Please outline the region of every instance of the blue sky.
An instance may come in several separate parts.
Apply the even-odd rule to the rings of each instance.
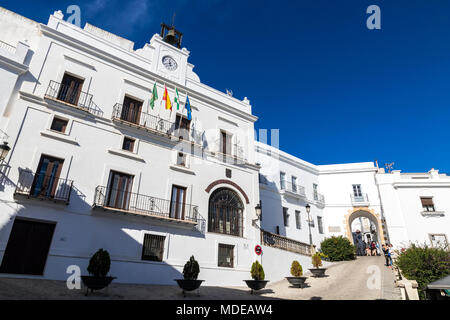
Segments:
[[[83,26],[85,21],[136,42],[135,48],[141,47],[156,33],[160,32],[160,21],[171,23],[172,13],[176,13],[175,25],[184,35],[183,46],[191,51],[190,61],[203,82],[219,90],[232,89],[236,98],[249,97],[253,107],[253,113],[259,117],[256,128],[280,129],[280,149],[316,164],[327,164],[378,160],[380,164],[395,162],[394,168],[412,172],[427,171],[433,167],[450,173],[449,125],[450,107],[450,0],[381,0],[237,1],[232,0],[124,1],[117,0],[71,1],[17,1],[3,0],[1,6],[43,23],[47,22],[49,14],[58,9],[65,11],[68,5],[77,4],[81,9]],[[381,30],[367,30],[366,25],[366,8],[374,3],[381,8]]]

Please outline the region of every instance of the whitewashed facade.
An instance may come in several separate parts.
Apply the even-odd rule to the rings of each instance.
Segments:
[[[329,235],[343,235],[351,238],[351,222],[366,217],[375,225],[379,242],[420,241],[449,235],[448,215],[450,183],[448,176],[431,171],[426,181],[398,173],[385,174],[372,163],[314,165],[254,139],[254,124],[257,119],[247,98],[241,101],[202,83],[189,60],[190,53],[187,49],[168,44],[164,35],[155,34],[143,48],[134,49],[134,43],[88,24],[83,29],[66,22],[62,13],[57,10],[45,24],[34,22],[0,7],[0,131],[11,149],[1,164],[0,199],[0,276],[38,277],[66,280],[68,265],[79,265],[84,275],[90,256],[100,248],[108,250],[112,260],[110,274],[117,277],[117,282],[171,284],[180,276],[184,264],[193,254],[201,266],[200,278],[206,280],[206,285],[242,285],[255,259],[262,261],[268,280],[275,281],[289,275],[289,266],[293,259],[299,260],[306,271],[310,266],[311,244],[320,248],[320,242]],[[31,243],[43,243],[31,258],[13,246],[25,234],[30,235]],[[432,197],[440,214],[420,214],[416,197]],[[162,99],[165,86],[172,102],[173,111],[165,110]],[[159,96],[152,109],[149,102],[155,82]],[[188,94],[193,118],[189,121],[185,102]],[[262,205],[262,220],[257,219],[255,206]],[[264,254],[257,256],[253,248],[262,244]],[[174,103],[175,89],[179,92],[180,108]]]

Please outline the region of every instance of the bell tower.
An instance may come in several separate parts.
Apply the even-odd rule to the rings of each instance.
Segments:
[[[163,23],[161,25],[161,31],[160,35],[164,42],[176,47],[176,48],[181,49],[181,44],[183,35],[180,31],[176,30],[174,26],[168,26],[167,24]]]

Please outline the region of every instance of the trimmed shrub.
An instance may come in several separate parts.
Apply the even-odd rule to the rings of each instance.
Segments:
[[[426,244],[422,245],[418,245],[412,244],[411,246],[399,254],[396,260],[396,265],[401,271],[404,276],[409,280],[417,280],[420,299],[425,299],[425,291],[428,284],[444,277],[450,274],[450,251],[445,249],[428,247]]]
[[[251,275],[252,279],[257,280],[264,280],[265,278],[265,276],[263,268],[261,264],[257,261],[256,261],[252,264],[251,271]]]
[[[323,253],[327,256],[329,261],[343,261],[352,260],[356,259],[356,249],[354,245],[345,237],[341,236],[335,237],[337,236],[332,236],[332,237],[324,239],[321,244],[320,247]]]
[[[108,273],[110,269],[111,260],[108,251],[101,249],[99,249],[91,258],[89,262],[89,264],[87,268],[87,271],[91,274],[98,277],[105,277]]]
[[[316,252],[312,257],[312,264],[314,268],[318,268],[322,266],[322,261],[321,254],[318,252]]]
[[[197,280],[198,275],[200,271],[200,268],[198,263],[195,259],[193,255],[192,255],[185,265],[183,269],[183,276],[185,280]]]
[[[292,262],[290,271],[292,276],[295,277],[301,277],[303,274],[303,272],[301,264],[297,261],[296,260]]]

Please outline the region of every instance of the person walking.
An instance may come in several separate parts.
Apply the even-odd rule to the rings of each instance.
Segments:
[[[382,245],[382,249],[385,259],[385,266],[390,266],[390,262],[389,249],[387,245],[385,244]]]
[[[379,244],[377,241],[376,246],[377,256],[380,255],[380,249]]]

